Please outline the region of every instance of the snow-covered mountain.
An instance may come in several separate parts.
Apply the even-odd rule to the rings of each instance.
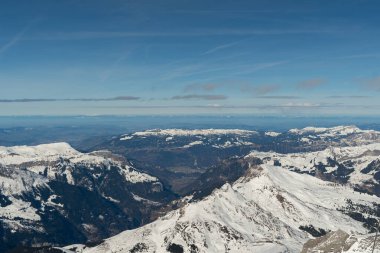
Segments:
[[[316,176],[323,179],[340,183],[347,183],[356,189],[377,194],[375,195],[380,196],[380,143],[367,144],[369,145],[342,147],[333,147],[323,150],[314,152],[283,154],[272,152],[253,152],[254,156],[260,158],[264,163],[277,166],[301,173],[305,173]]]
[[[335,127],[328,128],[322,127],[306,127],[302,129],[290,129],[289,131],[290,133],[303,134],[316,134],[322,137],[324,136],[328,136],[332,137],[337,136],[346,136],[351,134],[360,133],[368,133],[366,134],[376,133],[376,131],[372,130],[363,130],[355,126],[337,126]]]
[[[355,126],[338,126],[329,128],[315,127],[308,127],[301,129],[292,129],[287,132],[287,136],[293,136],[305,146],[313,145],[324,146],[348,146],[368,144],[378,142],[380,138],[380,132],[373,130],[363,130]]]
[[[163,184],[156,178],[135,169],[131,163],[106,151],[100,151],[86,154],[76,151],[66,143],[55,143],[46,145],[32,146],[0,147],[0,233],[1,237],[0,246],[0,253],[18,245],[36,245],[47,243],[59,245],[76,242],[96,241],[113,235],[123,230],[137,227],[149,221],[152,210],[161,206],[174,199],[175,195],[165,188]]]
[[[90,170],[95,170],[95,167],[100,165],[117,166],[121,175],[124,175],[126,181],[130,183],[155,182],[158,182],[158,179],[147,174],[135,170],[127,161],[120,157],[114,156],[109,151],[98,151],[90,153],[82,153],[74,149],[68,143],[54,143],[35,146],[0,147],[0,164],[9,167],[22,168],[40,175],[44,175],[50,179],[57,179],[60,177],[64,176],[67,183],[72,184],[76,184],[73,173],[75,173],[71,167],[78,165],[86,166]]]
[[[294,129],[283,133],[217,129],[195,130],[170,129],[164,130],[150,130],[116,137],[92,149],[97,151],[82,153],[63,143],[36,146],[0,147],[0,253],[19,244],[32,245],[70,245],[65,250],[91,252],[253,252],[308,252],[330,245],[342,245],[352,252],[365,252],[369,247],[377,217],[380,217],[380,132],[364,130],[351,126],[330,128],[314,128]],[[185,194],[190,194],[181,199],[166,188],[162,180],[172,183]],[[159,214],[164,215],[151,223]]]
[[[379,216],[380,199],[376,196],[356,191],[348,184],[341,184],[322,180],[309,174],[292,171],[292,166],[299,166],[298,154],[293,154],[294,159],[289,159],[284,166],[274,163],[272,157],[282,156],[280,154],[253,152],[243,158],[249,162],[260,158],[262,164],[255,163],[250,165],[243,176],[231,184],[227,183],[203,199],[198,201],[189,200],[182,208],[171,212],[152,223],[131,231],[127,231],[106,240],[98,246],[88,247],[81,245],[68,246],[66,249],[78,252],[158,252],[272,252],[301,252],[305,243],[317,236],[323,235],[330,231],[342,231],[359,239],[353,242],[356,248],[363,246],[364,238],[372,236],[368,234],[373,228],[375,218]],[[376,145],[359,147],[352,154],[346,153],[347,149],[342,148],[341,153],[355,160],[362,151],[371,153]]]

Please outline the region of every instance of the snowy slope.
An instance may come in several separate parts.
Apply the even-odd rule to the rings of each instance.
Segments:
[[[0,195],[3,201],[2,200],[0,211],[0,219],[4,222],[9,222],[12,228],[14,228],[22,226],[22,220],[27,221],[36,221],[40,220],[40,216],[37,214],[37,210],[27,201],[20,197],[23,193],[32,191],[33,189],[40,188],[47,188],[47,180],[40,176],[34,174],[27,171],[19,170],[7,169],[0,166]]]
[[[300,174],[268,164],[257,166],[252,166],[247,173],[232,185],[226,184],[201,201],[190,203],[178,210],[174,211],[152,223],[131,231],[126,231],[114,237],[95,247],[78,247],[78,251],[89,252],[178,252],[197,252],[300,252],[304,243],[312,237],[306,232],[300,229],[300,226],[309,226],[334,231],[339,229],[357,234],[364,234],[368,232],[360,222],[354,220],[337,209],[346,209],[348,199],[354,204],[362,204],[370,207],[375,203],[380,203],[377,197],[356,192],[348,186],[343,186],[324,181],[306,174]],[[72,249],[76,247],[70,246],[66,249]]]
[[[321,177],[324,176],[332,181],[344,182],[357,186],[368,186],[378,184],[379,177],[376,173],[380,170],[380,166],[376,166],[377,162],[380,157],[380,143],[376,143],[366,145],[350,147],[332,147],[321,151],[313,152],[299,153],[281,154],[273,152],[252,152],[250,156],[259,157],[267,164],[276,165],[291,170],[303,173],[307,173]],[[373,168],[369,168],[371,164],[374,165]],[[332,176],[329,178],[326,176]]]

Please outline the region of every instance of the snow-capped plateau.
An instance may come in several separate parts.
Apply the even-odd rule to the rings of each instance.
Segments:
[[[54,162],[60,159],[68,159],[75,163],[79,162],[88,163],[100,163],[105,161],[105,158],[97,155],[82,153],[74,149],[67,143],[59,143],[45,144],[34,146],[22,146],[6,147],[0,146],[0,164],[7,165],[19,165],[23,163],[30,163],[42,161],[43,162]]]
[[[359,193],[349,186],[325,181],[307,174],[300,174],[283,167],[264,162],[260,165],[251,165],[245,174],[231,185],[227,183],[200,201],[191,202],[179,209],[171,212],[152,223],[131,231],[127,231],[106,240],[98,246],[90,247],[67,246],[67,250],[88,253],[103,252],[236,252],[300,252],[307,241],[314,238],[311,234],[316,231],[322,233],[341,230],[353,235],[363,236],[369,233],[368,229],[359,221],[351,217],[350,212],[359,211],[354,208],[366,207],[367,213],[363,213],[365,219],[373,218],[380,203],[380,199],[373,195]],[[244,159],[250,159],[257,153],[252,153]],[[272,155],[264,156],[264,152],[262,158]]]
[[[165,137],[172,136],[199,136],[222,135],[246,135],[257,134],[257,132],[255,131],[236,129],[195,129],[191,130],[181,129],[154,129],[152,130],[148,130],[140,132],[136,132],[130,135],[125,135],[120,139],[123,140],[128,140],[134,137],[135,136],[146,136],[144,137],[151,136],[167,136]]]
[[[136,132],[131,134],[127,134],[120,137],[120,141],[129,141],[133,139],[143,139],[148,137],[152,137],[165,138],[165,141],[171,143],[178,141],[179,138],[185,138],[188,142],[181,148],[190,148],[196,145],[211,145],[215,148],[226,148],[243,145],[252,145],[252,143],[244,140],[239,140],[239,138],[252,138],[252,136],[257,136],[259,133],[255,131],[235,129],[197,129],[193,130],[177,129],[154,129],[152,130],[148,130],[141,132]]]
[[[265,135],[268,136],[272,137],[276,137],[280,135],[281,135],[281,133],[272,131],[268,131],[270,132],[265,132]]]
[[[355,126],[338,126],[329,128],[319,127],[306,127],[302,129],[290,129],[289,131],[290,133],[303,134],[309,133],[310,134],[314,133],[319,135],[322,136],[345,136],[350,134],[359,133],[376,133],[376,131],[372,130],[363,130]]]

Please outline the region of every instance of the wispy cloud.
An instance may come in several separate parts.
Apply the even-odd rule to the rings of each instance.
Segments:
[[[235,76],[237,74],[241,75],[254,73],[258,71],[272,68],[278,66],[283,65],[289,63],[289,61],[277,61],[273,62],[261,63],[251,65],[246,67],[240,71],[235,72]]]
[[[304,102],[300,103],[295,103],[292,102],[284,104],[283,103],[282,107],[295,108],[311,108],[320,107],[329,107],[332,105],[324,104],[324,105],[317,103]]]
[[[354,59],[371,58],[380,58],[380,54],[357,54],[355,55],[350,55],[339,57],[336,58],[338,59]]]
[[[376,77],[364,80],[361,81],[361,83],[365,88],[376,91],[380,91],[380,76],[378,76]]]
[[[221,50],[233,47],[240,43],[243,40],[239,40],[234,42],[221,45],[215,47],[210,49],[203,53],[203,55],[206,55],[214,53]]]
[[[126,53],[121,53],[121,55],[111,64],[109,68],[103,71],[100,76],[100,81],[104,82],[108,80],[111,76],[113,71],[115,71],[120,64],[125,60],[126,60],[130,53],[131,52],[124,52]]]
[[[353,99],[362,99],[369,98],[372,96],[360,95],[334,95],[332,96],[328,96],[325,98],[338,99],[342,99],[346,98]]]
[[[208,92],[213,91],[225,85],[221,83],[198,83],[196,84],[190,84],[185,86],[184,88],[184,92],[202,91],[204,91]]]
[[[273,84],[266,84],[257,86],[244,84],[245,85],[241,85],[240,89],[242,92],[247,93],[247,92],[251,93],[255,96],[260,96],[264,95],[278,91],[281,87],[279,85]]]
[[[197,92],[199,91],[204,92],[213,92],[221,88],[225,88],[228,89],[232,88],[234,91],[238,87],[242,93],[247,93],[252,94],[255,98],[266,99],[299,99],[302,97],[291,95],[266,95],[268,94],[276,92],[281,89],[281,85],[271,84],[258,85],[250,84],[245,81],[235,81],[231,80],[229,81],[225,81],[218,83],[202,83],[190,84],[184,87],[184,93]]]
[[[4,53],[14,46],[15,45],[20,41],[27,30],[28,30],[29,26],[28,26],[18,33],[5,44],[4,45],[0,47],[0,55]]]
[[[320,78],[317,78],[313,79],[305,80],[297,84],[297,88],[302,89],[309,90],[314,89],[323,85],[327,83],[328,82],[324,79]]]
[[[34,99],[28,99],[24,98],[26,99],[0,99],[0,103],[22,103],[39,102],[53,102],[58,101],[60,100],[54,99],[38,99],[40,98]]]
[[[78,101],[87,102],[108,101],[129,101],[138,100],[142,99],[140,97],[130,96],[117,96],[119,97],[107,98],[74,98],[54,99],[56,98],[46,99],[42,98],[30,99],[26,98],[22,99],[0,99],[0,103],[22,103],[43,102],[50,102],[71,101]]]
[[[280,96],[256,96],[256,98],[265,99],[299,99],[302,97],[296,96],[290,96],[282,95],[284,96],[278,95]]]
[[[217,72],[219,77],[224,77],[228,74],[228,77],[235,76],[247,75],[263,70],[272,68],[281,65],[283,65],[290,62],[288,61],[280,61],[257,63],[232,64],[226,64],[224,61],[227,59],[223,59],[223,61],[212,61],[200,63],[199,62],[191,64],[181,66],[171,69],[167,72],[162,75],[162,80],[172,80],[172,79],[188,77],[203,75],[212,73],[216,74]]]
[[[170,99],[175,100],[226,100],[227,98],[227,96],[223,95],[204,95],[193,94],[189,95],[179,96],[174,96]]]
[[[108,101],[121,101],[136,100],[140,100],[141,98],[142,97],[130,96],[118,96],[116,97],[103,99],[103,100]]]
[[[202,108],[235,109],[260,109],[264,110],[271,109],[281,109],[285,108],[290,109],[294,108],[305,109],[333,108],[339,108],[339,107],[344,109],[349,108],[379,108],[379,105],[367,105],[369,106],[361,105],[357,105],[337,103],[319,103],[304,102],[300,103],[290,103],[280,104],[258,105],[224,105],[218,104],[196,105],[136,105],[128,106],[128,108],[145,108],[149,109],[160,108]],[[123,106],[115,106],[107,106],[105,107],[115,108],[117,107],[122,108],[126,108]]]
[[[227,15],[232,13],[233,14],[239,14],[237,15],[246,14],[251,14],[264,13],[262,14],[271,13],[275,13],[279,12],[284,13],[290,13],[301,12],[301,10],[290,9],[286,10],[282,9],[265,9],[257,10],[259,9],[253,10],[248,10],[250,9],[244,10],[238,10],[234,9],[230,10],[231,9],[225,10],[205,10],[201,9],[195,10],[188,10],[182,9],[184,10],[176,9],[178,10],[170,11],[165,11],[165,13],[173,13],[194,14],[202,14],[206,15],[215,14],[220,14]],[[302,10],[302,12],[310,12],[310,10]]]
[[[283,35],[300,34],[331,33],[334,31],[321,29],[293,29],[289,30],[283,29],[275,30],[277,29],[268,30],[270,29],[202,29],[204,30],[182,31],[115,31],[89,31],[67,32],[62,32],[39,34],[25,38],[32,40],[73,40],[96,39],[116,38],[137,37],[180,37],[223,36],[237,36],[260,35]]]
[[[1,46],[0,44],[0,55],[6,52],[7,51],[22,40],[26,39],[24,37],[25,34],[34,24],[39,22],[39,19],[34,19],[28,24],[19,32],[14,36],[5,44]]]

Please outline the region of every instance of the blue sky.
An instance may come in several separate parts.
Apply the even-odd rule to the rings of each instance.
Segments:
[[[243,114],[266,115],[379,115],[380,100],[380,2],[376,0],[279,0],[245,1],[175,0],[149,1],[141,0],[77,1],[25,0],[15,1],[3,0],[0,5],[0,115],[47,115],[152,114]]]

